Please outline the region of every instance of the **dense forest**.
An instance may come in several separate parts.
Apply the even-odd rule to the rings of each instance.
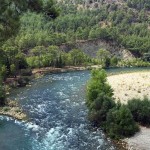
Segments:
[[[106,1],[96,2],[89,1],[89,3],[81,0],[75,1],[61,0],[63,1],[56,2],[55,5],[58,10],[60,15],[56,19],[48,18],[44,17],[44,15],[40,13],[34,13],[30,11],[22,14],[20,20],[20,28],[18,33],[14,36],[5,42],[3,46],[3,51],[10,51],[7,49],[16,49],[14,53],[22,53],[30,56],[32,52],[32,49],[40,49],[35,47],[41,46],[46,47],[53,45],[58,46],[64,43],[71,43],[76,42],[81,40],[98,39],[109,41],[114,41],[120,46],[124,47],[132,52],[140,55],[141,57],[143,53],[148,53],[150,48],[150,39],[149,41],[150,34],[149,25],[150,21],[149,14],[149,0],[140,2],[132,0],[124,1],[119,0],[116,2],[111,1],[109,2]]]
[[[62,1],[56,4],[56,7],[59,8],[60,15],[55,20],[51,21],[45,18],[41,14],[37,14],[29,12],[24,14],[21,18],[21,28],[16,38],[15,36],[15,41],[13,40],[14,43],[19,49],[26,50],[30,49],[36,46],[41,46],[41,45],[45,46],[52,45],[61,45],[62,43],[73,42],[80,40],[96,39],[100,39],[109,41],[116,41],[120,45],[134,52],[142,54],[149,51],[150,45],[149,36],[150,38],[149,24],[150,20],[147,9],[149,3],[146,1],[140,4],[140,3],[130,0],[127,4],[122,2],[121,4],[115,3],[105,3],[101,4],[97,3],[86,5],[79,1],[74,2],[65,0],[67,1]],[[138,7],[141,7],[140,12]]]
[[[65,43],[70,44],[86,40],[92,40],[99,39],[108,42],[115,42],[119,47],[123,47],[139,57],[145,57],[145,60],[149,60],[150,44],[150,4],[149,0],[140,1],[130,0],[97,0],[93,1],[91,0],[87,1],[81,0],[60,0],[55,2],[51,0],[47,1],[37,1],[37,3],[30,1],[23,2],[14,0],[15,1],[5,1],[1,2],[0,10],[1,14],[0,21],[0,73],[1,71],[2,81],[11,76],[15,77],[19,74],[21,69],[47,67],[62,67],[66,65],[82,65],[101,64],[105,67],[120,65],[121,66],[149,66],[149,62],[144,62],[140,59],[128,62],[120,61],[120,59],[113,56],[106,50],[99,50],[96,58],[92,58],[79,49],[70,49],[70,52],[61,51],[59,46]]]

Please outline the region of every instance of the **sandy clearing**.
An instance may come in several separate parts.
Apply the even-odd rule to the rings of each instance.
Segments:
[[[146,96],[150,98],[150,72],[139,72],[141,73],[135,72],[137,73],[129,73],[117,75],[115,75],[108,77],[108,81],[109,83],[112,87],[114,91],[114,98],[118,101],[119,99],[121,103],[127,103],[127,101],[133,98],[144,98],[142,97]]]
[[[117,75],[112,76],[108,77],[108,82],[112,87],[114,91],[114,99],[115,97],[117,101],[120,100],[120,102],[126,104],[128,100],[129,100],[133,98],[142,98],[145,96],[149,97],[150,99],[150,71],[148,72],[143,72],[129,73]],[[124,141],[127,142],[128,146],[127,150],[150,150],[150,128],[143,127],[139,127],[141,131],[134,135],[133,137],[125,139]]]

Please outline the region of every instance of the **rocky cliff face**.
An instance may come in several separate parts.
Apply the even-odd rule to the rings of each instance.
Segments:
[[[132,53],[131,52],[127,50],[122,47],[116,46],[117,44],[114,42],[108,42],[104,41],[97,39],[99,40],[95,40],[79,41],[75,42],[77,43],[71,44],[64,44],[60,46],[60,49],[67,52],[70,51],[70,50],[75,48],[83,50],[86,54],[92,57],[95,57],[96,56],[96,52],[100,49],[105,49],[109,51],[110,51],[111,54],[116,56],[119,58],[126,60],[132,59],[134,57]]]

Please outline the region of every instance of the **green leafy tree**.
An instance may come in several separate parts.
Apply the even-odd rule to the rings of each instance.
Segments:
[[[16,67],[13,63],[10,67],[11,76],[12,74],[15,78],[17,73],[16,70],[17,72]]]
[[[31,50],[31,52],[33,56],[37,56],[38,60],[38,62],[37,66],[42,67],[42,57],[41,57],[45,50],[46,49],[42,46],[38,46],[34,48]]]
[[[61,53],[58,46],[49,46],[47,50],[48,51],[47,55],[49,58],[49,65],[50,65],[54,67],[55,67],[59,64],[56,63],[59,63],[58,60],[60,57]]]
[[[74,49],[70,51],[69,53],[70,57],[69,55],[70,59],[71,57],[72,65],[78,66],[76,65],[81,65],[86,61],[86,57],[85,53],[78,49]]]
[[[107,64],[107,60],[109,61],[111,61],[107,59],[111,56],[110,55],[110,52],[106,50],[102,49],[101,49],[97,51],[97,55],[96,55],[99,62],[104,68],[106,64],[107,66],[106,62]]]

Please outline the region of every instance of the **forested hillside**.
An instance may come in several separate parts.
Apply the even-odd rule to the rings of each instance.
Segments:
[[[4,40],[1,47],[1,53],[3,57],[1,59],[1,69],[4,74],[14,74],[15,70],[31,67],[31,68],[52,66],[57,67],[62,67],[65,65],[80,65],[92,63],[97,64],[98,62],[92,59],[88,56],[78,49],[72,49],[71,45],[85,41],[92,40],[99,40],[103,41],[107,43],[112,43],[119,48],[123,48],[128,50],[132,52],[135,56],[142,57],[146,52],[146,60],[149,56],[150,46],[150,4],[149,0],[140,1],[130,0],[58,0],[51,7],[47,8],[45,4],[44,9],[51,9],[51,17],[45,17],[45,13],[40,13],[40,11],[33,12],[31,9],[23,13],[20,13],[20,27],[19,25],[15,27],[18,32],[16,32],[10,36],[6,32],[6,35],[11,38],[6,38],[9,40]],[[70,52],[68,53],[59,50],[60,46],[66,44],[70,46]],[[57,7],[57,11],[53,9]],[[48,5],[51,5],[52,0]]]
[[[72,1],[64,0],[57,3],[57,8],[58,6],[60,12],[60,16],[56,20],[52,21],[44,18],[42,15],[28,12],[21,17],[21,28],[19,33],[15,39],[15,45],[24,50],[43,45],[45,46],[52,45],[60,45],[67,42],[74,42],[80,40],[96,39],[100,39],[108,41],[116,41],[120,45],[131,51],[138,53],[144,53],[149,51],[150,47],[150,29],[149,25],[150,21],[149,8],[149,0],[141,2],[132,0],[124,1],[118,0],[96,2],[89,1],[89,3],[81,0],[79,1]]]

